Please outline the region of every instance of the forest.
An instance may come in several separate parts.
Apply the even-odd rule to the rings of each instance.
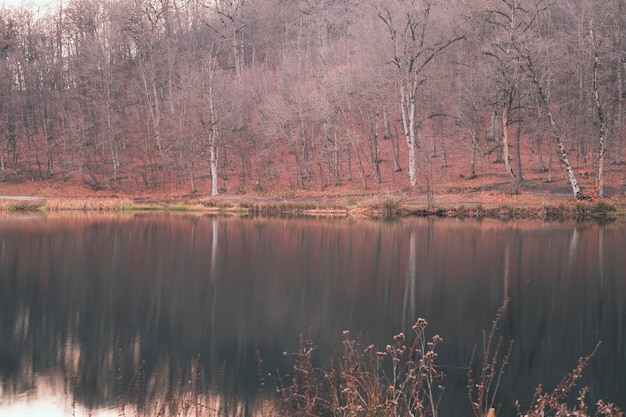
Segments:
[[[455,167],[455,178],[475,179],[487,165],[501,173],[511,194],[522,191],[526,172],[541,172],[543,186],[560,180],[573,199],[602,197],[623,187],[624,86],[626,73],[626,0],[52,0],[46,7],[1,7],[0,14],[0,164],[2,182],[31,181],[64,181],[95,190],[157,191],[178,190],[215,196],[277,189],[328,190],[348,183],[357,190],[403,189],[427,194],[432,203],[445,173]],[[605,174],[610,167],[619,174],[612,180]]]

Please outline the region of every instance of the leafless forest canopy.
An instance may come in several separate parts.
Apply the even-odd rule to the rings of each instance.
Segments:
[[[399,185],[434,192],[441,167],[460,165],[467,176],[478,176],[476,161],[481,158],[498,163],[516,193],[523,179],[522,155],[531,152],[549,181],[552,175],[566,178],[575,198],[583,198],[577,178],[584,174],[594,177],[593,195],[605,193],[604,169],[622,164],[626,38],[626,0],[61,0],[53,0],[45,11],[6,7],[0,10],[0,159],[2,180],[73,181],[95,189],[162,190],[176,188],[196,192],[200,183],[205,183],[213,195],[228,191],[293,187],[318,190],[352,181],[363,189],[376,187],[392,174]]]

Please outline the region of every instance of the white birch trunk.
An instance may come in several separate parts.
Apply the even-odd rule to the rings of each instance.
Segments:
[[[416,83],[414,80],[408,90],[405,86],[401,86],[401,109],[404,132],[408,151],[408,164],[410,184],[413,188],[417,183],[417,177],[416,173],[417,169],[416,140],[416,118],[415,99]]]
[[[209,106],[211,125],[209,149],[210,147],[210,165],[212,186],[211,197],[218,197],[218,157],[219,151],[218,147],[219,133],[217,116],[215,111],[214,100],[213,80],[214,72],[214,60],[212,60],[209,76]]]
[[[552,131],[559,149],[560,157],[561,162],[564,164],[567,176],[571,186],[574,199],[578,200],[582,200],[583,196],[568,156],[560,130],[557,125],[552,113],[549,100],[542,87],[534,67],[532,60],[529,56],[525,56],[528,71],[532,82],[537,90],[540,102],[545,109],[550,125]]]

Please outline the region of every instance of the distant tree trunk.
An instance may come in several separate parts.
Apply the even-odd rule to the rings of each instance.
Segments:
[[[503,149],[501,136],[497,128],[498,124],[497,122],[498,116],[498,108],[495,104],[492,109],[491,115],[490,132],[490,140],[495,141],[496,158],[494,163],[501,163],[504,161],[503,156]]]
[[[548,172],[546,182],[548,183],[552,183],[553,181],[553,171],[554,151],[553,146],[549,146],[548,151],[549,151],[548,164]]]
[[[512,194],[519,194],[519,179],[513,170],[510,163],[511,159],[509,155],[509,129],[510,125],[509,114],[511,106],[512,97],[510,95],[508,100],[505,104],[502,110],[502,127],[503,135],[502,146],[505,168],[510,178],[511,186],[511,190]]]
[[[339,162],[339,140],[337,132],[335,132],[334,135],[332,165],[332,169],[335,180],[335,185],[339,185],[341,181],[340,179]]]
[[[210,120],[209,141],[210,163],[211,179],[212,183],[211,192],[211,197],[217,197],[219,193],[218,186],[218,172],[219,142],[219,120],[216,112],[214,92],[215,73],[217,58],[212,56],[209,61],[208,70],[208,89],[209,111]]]
[[[163,149],[161,129],[161,102],[156,80],[152,75],[149,80],[146,72],[146,68],[142,72],[142,78],[144,89],[144,93],[149,116],[151,121],[157,148],[161,157],[162,163],[166,162],[165,154]]]
[[[599,124],[599,141],[598,145],[599,149],[597,182],[596,184],[598,197],[603,198],[604,196],[604,179],[603,175],[605,160],[605,150],[606,134],[606,124],[602,105],[598,89],[598,72],[599,58],[593,30],[590,30],[590,37],[594,53],[592,86],[593,90],[595,103]]]
[[[470,179],[473,179],[477,178],[476,167],[476,158],[478,150],[478,142],[476,136],[475,130],[470,131],[471,141],[471,148],[470,171]]]
[[[542,137],[541,133],[536,135],[536,140],[537,150],[538,156],[539,168],[541,172],[545,172],[546,171],[546,167],[544,161],[542,147]]]
[[[579,70],[578,105],[578,119],[580,124],[578,133],[579,149],[579,153],[578,153],[583,170],[587,169],[587,159],[585,142],[587,131],[587,121],[588,117],[585,117],[587,107],[585,102],[586,100],[586,95],[584,89],[585,82],[584,81],[584,75],[581,67]]]
[[[190,163],[190,181],[191,193],[194,194],[197,192],[196,184],[195,179],[195,158],[192,157]]]
[[[623,82],[623,72],[626,72],[626,63],[623,62],[622,56],[618,59],[617,70],[616,68],[618,94],[617,95],[617,130],[616,134],[617,140],[615,153],[614,164],[619,165],[623,164],[622,163],[621,155],[622,157],[623,139],[623,123],[624,103],[623,97],[624,93]]]
[[[386,109],[383,109],[384,136],[384,140],[389,140],[392,153],[392,156],[394,164],[394,172],[398,172],[402,170],[399,162],[398,151],[396,146],[396,142],[391,132],[388,113]]]
[[[382,181],[381,177],[380,166],[381,158],[380,154],[379,135],[379,114],[380,113],[376,112],[374,118],[374,125],[372,137],[373,145],[374,150],[371,150],[372,173],[377,185],[380,185]]]
[[[359,174],[361,178],[363,188],[366,189],[368,188],[367,179],[361,158],[361,154],[363,153],[361,147],[353,140],[352,139],[351,144],[352,146],[356,155],[356,162]]]
[[[447,168],[448,166],[447,155],[444,136],[445,138],[444,131],[444,121],[443,116],[440,116],[439,121],[439,138],[442,160],[442,168]]]
[[[518,119],[517,123],[516,134],[516,157],[515,162],[516,160],[517,179],[518,187],[523,181],[522,163],[521,152],[521,141],[522,121]]]
[[[299,136],[300,134],[300,148],[302,164],[301,176],[301,180],[302,186],[304,186],[304,182],[310,180],[309,159],[309,147],[307,137],[306,126],[303,113],[304,109],[301,108],[299,113],[300,129]]]

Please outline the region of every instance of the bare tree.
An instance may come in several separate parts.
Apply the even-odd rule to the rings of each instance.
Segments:
[[[495,57],[504,68],[509,67],[513,71],[521,71],[527,77],[538,97],[539,102],[544,109],[549,121],[552,132],[558,146],[561,160],[565,168],[575,200],[583,197],[563,141],[563,136],[557,124],[551,106],[550,96],[546,91],[537,63],[538,56],[541,49],[536,41],[539,36],[538,22],[541,15],[549,9],[551,3],[545,0],[493,0],[488,5],[485,12],[489,22],[494,28],[494,36],[492,44],[494,49],[490,56]],[[503,128],[509,123],[509,112],[515,100],[514,94],[521,80],[515,82],[506,89],[508,93],[504,95]],[[506,154],[508,136],[505,129],[503,149]],[[514,180],[511,168],[507,165],[507,170]],[[497,36],[502,32],[507,34],[504,36]],[[504,158],[507,164],[507,154]]]
[[[600,96],[598,84],[598,75],[599,57],[598,48],[594,32],[593,25],[590,29],[589,37],[593,51],[593,65],[592,86],[599,125],[598,136],[598,148],[599,146],[598,155],[597,192],[598,197],[604,197],[604,171],[606,147],[606,122],[603,105]]]
[[[377,15],[385,26],[392,50],[390,60],[396,70],[403,127],[408,150],[409,178],[411,186],[415,186],[417,182],[417,158],[416,153],[418,142],[417,133],[420,128],[417,107],[419,87],[426,81],[424,71],[440,53],[454,43],[463,39],[463,35],[444,36],[437,33],[431,20],[431,15],[433,3],[427,0],[411,0],[407,2],[398,0],[375,1],[375,7]]]

